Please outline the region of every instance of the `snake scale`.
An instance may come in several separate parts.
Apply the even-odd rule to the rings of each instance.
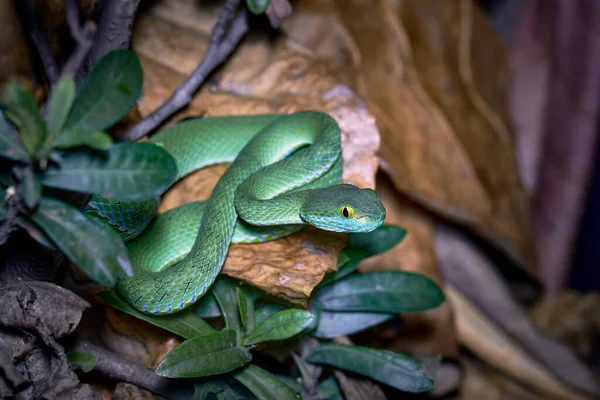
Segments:
[[[170,314],[188,307],[206,293],[220,272],[226,258],[230,243],[258,243],[279,238],[301,229],[308,224],[332,232],[369,232],[381,225],[385,217],[385,209],[373,190],[341,183],[342,173],[341,134],[337,122],[327,114],[315,111],[305,111],[291,114],[280,114],[198,118],[183,121],[158,133],[147,141],[163,148],[174,157],[178,168],[177,180],[203,167],[221,163],[231,163],[214,188],[208,200],[186,204],[168,211],[154,218],[160,199],[137,202],[128,202],[94,196],[85,208],[87,212],[105,220],[117,229],[126,242],[133,269],[133,276],[118,278],[117,290],[133,307],[147,314]]]

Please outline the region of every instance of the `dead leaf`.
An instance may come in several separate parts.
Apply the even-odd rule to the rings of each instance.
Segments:
[[[192,116],[210,116],[271,113],[277,112],[284,113],[312,109],[327,112],[337,120],[342,130],[342,142],[344,158],[344,181],[363,187],[373,187],[377,160],[375,153],[379,145],[379,137],[375,122],[360,99],[327,70],[324,64],[305,48],[284,39],[277,40],[271,45],[263,38],[245,42],[215,78],[197,94],[188,108],[173,118],[170,123]],[[134,49],[140,57],[145,74],[144,95],[139,104],[140,113],[145,116],[165,100],[175,88],[199,63],[207,47],[207,34],[214,22],[215,10],[189,0],[173,0],[158,3],[138,18],[134,31]],[[310,294],[326,273],[335,270],[338,255],[345,242],[345,236],[312,229],[306,230],[278,241],[256,245],[232,245],[223,271],[234,278],[241,279],[304,307]],[[167,193],[161,206],[161,212],[186,202],[206,199],[226,166],[217,166],[195,173],[178,183]]]
[[[554,380],[552,387],[561,386],[557,390],[565,392],[565,398],[573,398],[575,391],[566,386],[563,382],[580,391],[599,396],[600,388],[593,372],[564,344],[549,337],[536,327],[526,311],[511,298],[508,287],[484,253],[453,227],[440,224],[436,227],[434,244],[441,271],[446,281],[446,287],[450,287],[453,294],[449,296],[452,305],[456,310],[455,315],[460,341],[488,363],[501,369],[516,379],[549,393],[554,390],[545,380]],[[511,347],[510,354],[503,355],[499,353],[500,349]],[[522,368],[528,368],[528,375],[522,375]],[[461,303],[460,308],[454,301]]]
[[[294,15],[283,23],[289,36],[312,49],[325,59],[333,70],[364,99],[375,116],[382,138],[380,153],[382,165],[390,175],[397,189],[412,199],[445,217],[464,224],[482,235],[531,272],[533,267],[533,253],[527,199],[518,174],[504,99],[507,74],[505,50],[487,20],[471,1],[440,2],[432,1],[352,0],[341,3],[329,0],[304,0],[297,3]]]
[[[471,303],[457,290],[452,285],[446,285],[446,293],[452,306],[456,311],[456,327],[461,340],[469,342],[469,349],[488,364],[508,374],[522,384],[544,394],[545,398],[549,396],[556,399],[577,400],[590,400],[591,398],[578,394],[559,381],[536,361],[520,349],[511,338],[495,328],[491,322]]]

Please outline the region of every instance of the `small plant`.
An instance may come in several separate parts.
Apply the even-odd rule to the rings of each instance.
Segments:
[[[144,200],[157,197],[172,184],[177,172],[175,161],[167,152],[156,146],[142,143],[125,143],[113,144],[113,140],[105,131],[121,119],[136,101],[140,94],[142,85],[142,69],[135,54],[127,50],[116,50],[106,55],[95,67],[77,92],[72,75],[63,75],[53,88],[42,114],[33,96],[15,79],[5,85],[0,104],[0,184],[4,194],[0,209],[4,243],[12,229],[24,229],[35,239],[47,247],[59,249],[91,278],[104,286],[114,287],[118,273],[131,274],[131,267],[126,248],[119,234],[106,224],[59,199],[67,191],[117,197],[123,200]]]
[[[330,399],[343,398],[334,375],[316,365],[322,365],[363,375],[401,391],[420,392],[432,389],[434,383],[421,361],[405,353],[353,345],[338,344],[329,340],[340,336],[354,334],[394,318],[399,313],[416,312],[435,308],[444,301],[443,293],[433,281],[419,274],[397,271],[391,271],[360,274],[355,271],[360,260],[393,248],[404,237],[405,231],[398,226],[384,225],[375,231],[367,234],[351,234],[350,239],[340,258],[337,272],[328,274],[313,294],[309,310],[286,307],[253,287],[224,276],[219,277],[209,293],[195,307],[167,316],[153,316],[140,313],[131,307],[113,291],[102,292],[98,295],[111,306],[185,338],[184,342],[166,355],[156,370],[157,374],[172,378],[195,378],[196,399],[206,399],[209,393],[261,399]],[[301,352],[291,354],[296,366],[290,375],[274,374],[252,362],[255,352],[264,352],[291,338],[297,339],[296,346]],[[308,350],[307,342],[317,340],[321,344]],[[220,320],[224,325],[223,329],[215,330]]]

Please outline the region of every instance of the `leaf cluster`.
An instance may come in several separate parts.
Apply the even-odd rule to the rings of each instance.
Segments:
[[[102,292],[99,296],[111,306],[185,338],[184,342],[166,355],[156,370],[157,374],[173,378],[195,378],[196,400],[214,396],[222,398],[295,399],[341,399],[341,393],[333,375],[324,374],[321,365],[357,373],[402,391],[419,392],[430,390],[434,382],[422,362],[408,354],[362,346],[337,344],[330,339],[359,332],[394,318],[396,314],[434,309],[445,300],[441,290],[434,282],[419,274],[395,271],[360,274],[355,271],[359,262],[365,258],[391,249],[404,237],[405,231],[398,226],[384,225],[372,233],[352,235],[340,258],[338,271],[327,276],[312,296],[310,310],[305,310],[287,307],[255,288],[224,276],[219,277],[207,295],[192,308],[167,316],[154,316],[141,313],[130,306],[113,291]],[[319,339],[320,344],[302,356],[292,353],[298,376],[274,374],[253,363],[253,354],[275,344],[295,337],[301,345],[309,337]],[[208,321],[222,321],[222,330],[216,330]]]
[[[175,161],[167,152],[157,146],[145,143],[115,143],[106,131],[122,118],[136,102],[141,92],[143,77],[141,66],[135,54],[128,50],[116,50],[109,53],[99,61],[78,90],[71,75],[63,75],[53,88],[44,107],[41,111],[33,95],[14,78],[5,84],[0,99],[0,187],[4,199],[0,204],[0,219],[7,223],[10,207],[19,209],[12,229],[24,229],[32,237],[45,246],[59,249],[91,278],[103,285],[113,287],[119,273],[131,275],[131,267],[125,246],[119,234],[108,225],[61,200],[69,192],[106,196],[124,201],[145,200],[160,196],[172,183],[177,173]],[[16,198],[19,202],[10,202],[11,197]]]

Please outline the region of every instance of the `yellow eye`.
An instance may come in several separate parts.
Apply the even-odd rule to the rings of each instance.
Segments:
[[[353,217],[354,215],[354,210],[352,207],[346,206],[342,206],[339,210],[339,215],[343,217],[348,219]]]

